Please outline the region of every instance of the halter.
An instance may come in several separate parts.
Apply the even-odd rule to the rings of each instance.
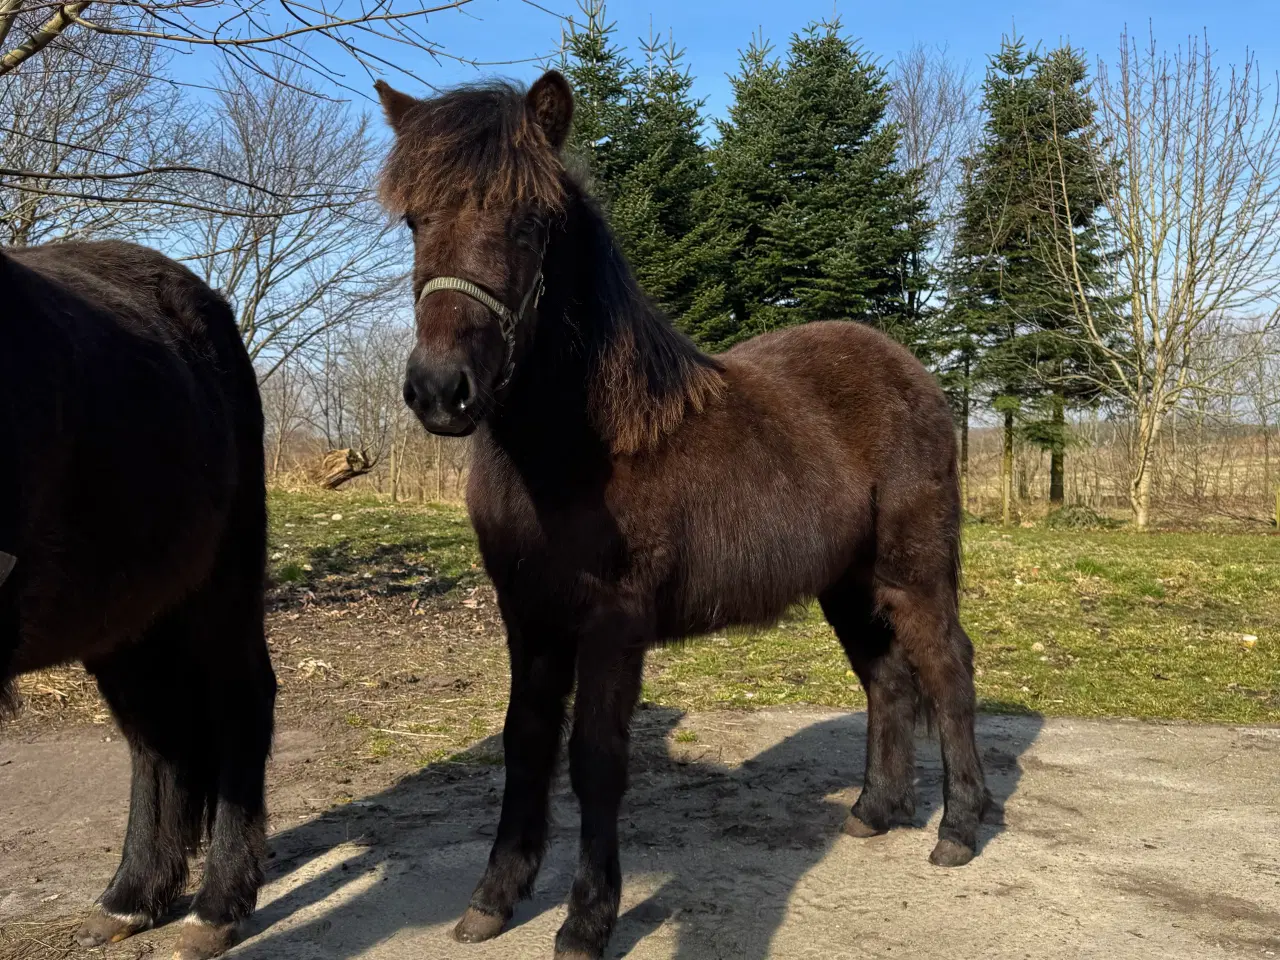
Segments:
[[[431,279],[425,284],[418,297],[418,304],[433,292],[451,291],[463,294],[480,303],[498,318],[500,328],[506,348],[506,355],[502,380],[494,389],[499,391],[509,383],[514,373],[515,337],[517,327],[531,309],[536,310],[544,289],[542,266],[546,247],[545,241],[539,259],[539,267],[529,289],[522,300],[518,311],[514,311],[476,283],[459,277],[444,276]]]

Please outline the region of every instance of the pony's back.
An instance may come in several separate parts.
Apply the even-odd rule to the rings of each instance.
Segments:
[[[0,253],[0,286],[7,306],[0,318],[0,446],[10,454],[11,466],[0,472],[0,549],[18,558],[13,575],[0,592],[8,621],[0,620],[0,646],[16,647],[10,673],[82,656],[96,645],[110,646],[121,633],[136,630],[202,581],[219,546],[228,509],[243,488],[262,492],[262,420],[254,373],[227,303],[186,268],[153,251],[122,242],[57,244]]]

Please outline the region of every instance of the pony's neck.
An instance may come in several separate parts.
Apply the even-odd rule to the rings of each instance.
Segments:
[[[545,287],[531,346],[518,363],[511,390],[493,425],[493,435],[505,447],[533,446],[544,457],[564,443],[595,446],[606,456],[627,456],[654,447],[688,415],[717,400],[725,389],[720,366],[676,330],[640,289],[601,212],[579,189],[570,190],[563,223],[550,239],[544,263]]]

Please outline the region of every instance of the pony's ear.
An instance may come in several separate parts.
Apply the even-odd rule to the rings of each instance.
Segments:
[[[415,98],[393,88],[383,80],[379,80],[374,83],[389,125],[398,133],[401,129],[403,120],[406,114],[417,102]]]
[[[549,70],[532,85],[526,97],[527,107],[555,151],[561,150],[570,130],[574,106],[572,89],[563,75],[556,70]]]

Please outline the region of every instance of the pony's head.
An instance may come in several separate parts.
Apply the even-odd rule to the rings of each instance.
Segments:
[[[413,287],[416,299],[416,343],[408,361],[404,389],[405,401],[431,433],[467,435],[490,413],[531,341],[542,284],[542,268],[552,220],[564,210],[566,182],[561,156],[573,114],[573,94],[563,75],[550,70],[526,92],[508,84],[494,83],[463,88],[429,99],[415,99],[379,81],[376,87],[396,140],[381,177],[379,195],[386,208],[405,219],[414,243]]]

